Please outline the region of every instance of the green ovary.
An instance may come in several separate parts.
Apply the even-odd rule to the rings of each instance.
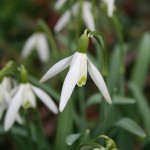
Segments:
[[[80,81],[79,79],[77,85],[80,86],[85,85],[86,81],[86,77],[84,76],[83,75],[80,79]]]

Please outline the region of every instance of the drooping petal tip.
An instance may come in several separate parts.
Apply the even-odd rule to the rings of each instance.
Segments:
[[[98,70],[92,63],[89,59],[88,62],[88,70],[91,77],[94,82],[98,88],[105,99],[110,105],[112,103],[108,90],[104,80],[102,76]]]
[[[39,99],[40,100],[47,106],[49,110],[53,112],[54,114],[58,114],[58,109],[56,105],[53,101],[52,99],[46,92],[39,88],[32,85],[32,87],[31,85],[32,89],[36,95]]]

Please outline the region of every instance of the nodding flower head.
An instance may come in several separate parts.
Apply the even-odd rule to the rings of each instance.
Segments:
[[[60,101],[59,110],[62,111],[65,107],[71,95],[76,84],[79,86],[82,86],[86,84],[87,77],[87,73],[88,71],[92,79],[98,88],[101,92],[106,101],[111,104],[111,99],[108,91],[106,85],[102,76],[98,70],[92,63],[89,59],[86,53],[87,51],[89,41],[89,37],[85,34],[83,34],[80,38],[79,42],[78,51],[79,52],[77,52],[71,56],[64,59],[58,62],[48,70],[46,74],[44,75],[40,81],[41,82],[43,82],[56,75],[60,72],[62,71],[69,66],[70,66],[69,71],[64,81],[61,94]]]

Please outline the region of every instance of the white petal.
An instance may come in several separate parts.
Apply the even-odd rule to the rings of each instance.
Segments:
[[[90,30],[95,31],[95,26],[93,17],[91,7],[91,3],[87,2],[84,2],[83,5],[83,11],[82,9],[83,13],[83,19],[86,25]]]
[[[54,9],[59,9],[65,4],[67,0],[57,0],[57,2],[56,2],[54,7],[56,8]]]
[[[58,108],[57,107],[49,95],[41,89],[32,85],[32,89],[38,98],[50,109],[53,113],[57,114],[58,112]]]
[[[76,84],[78,79],[80,68],[81,61],[82,55],[78,55],[76,58],[76,59],[73,64],[72,64],[68,73],[63,84],[61,95],[59,109],[60,111],[64,111],[63,110],[67,103],[69,99]]]
[[[50,78],[51,78],[56,75],[63,70],[69,66],[73,57],[73,55],[71,56],[66,58],[58,62],[50,68],[42,78],[40,81],[40,82],[44,82]]]
[[[37,35],[36,34],[32,34],[34,35],[30,36],[24,45],[22,53],[22,57],[25,58],[28,56],[35,46],[35,44],[37,39]]]
[[[60,18],[55,26],[54,31],[57,32],[61,31],[68,23],[70,19],[71,15],[70,11],[67,10],[63,15],[64,16],[60,16],[62,17]]]
[[[44,62],[48,61],[50,53],[49,55],[49,48],[47,40],[45,35],[41,33],[39,33],[38,37],[39,35],[37,42],[37,49],[39,57],[40,58],[42,62]]]
[[[4,128],[6,131],[9,130],[9,129],[13,124],[16,118],[20,107],[22,102],[22,95],[24,87],[24,86],[25,85],[21,84],[16,94],[12,100],[7,111],[5,118],[4,124]]]
[[[97,86],[101,92],[103,96],[106,100],[107,102],[111,104],[112,102],[111,101],[111,97],[110,99],[109,93],[107,89],[106,85],[103,78],[100,73],[97,69],[90,61],[89,59],[88,61],[88,70],[91,77],[94,82]]]

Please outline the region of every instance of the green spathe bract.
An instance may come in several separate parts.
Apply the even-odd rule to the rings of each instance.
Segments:
[[[88,48],[89,41],[89,37],[85,34],[82,34],[79,40],[78,51],[78,52],[82,53],[86,53]]]

